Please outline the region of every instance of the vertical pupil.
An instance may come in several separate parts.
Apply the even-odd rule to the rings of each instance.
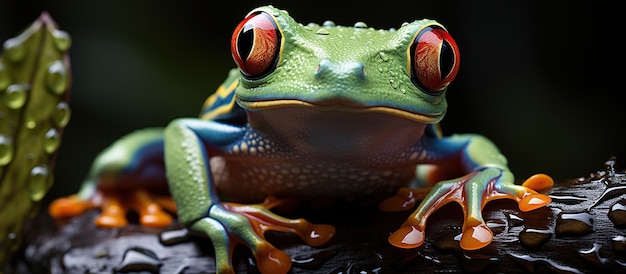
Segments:
[[[454,63],[454,53],[450,45],[447,40],[444,39],[442,45],[440,56],[440,62],[439,62],[441,74],[441,78],[443,79],[448,76],[448,75],[452,70]]]
[[[248,57],[251,52],[254,40],[254,27],[250,24],[246,24],[242,29],[238,36],[237,43],[237,50],[241,59],[245,61]]]

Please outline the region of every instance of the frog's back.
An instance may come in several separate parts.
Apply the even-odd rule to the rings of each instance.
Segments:
[[[243,125],[246,121],[246,116],[244,110],[236,103],[235,90],[239,83],[240,72],[236,69],[231,69],[227,77],[214,93],[207,98],[203,105],[199,115],[200,119],[205,120],[220,121],[229,124],[238,124]]]

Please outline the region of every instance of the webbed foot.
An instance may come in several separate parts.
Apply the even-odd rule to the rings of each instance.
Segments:
[[[172,222],[172,216],[163,210],[166,209],[175,213],[175,207],[171,198],[166,198],[150,195],[145,190],[137,189],[127,193],[98,191],[89,199],[81,199],[78,195],[74,195],[54,200],[50,205],[48,209],[50,216],[56,219],[69,218],[79,215],[88,210],[96,208],[101,208],[101,213],[94,221],[99,227],[114,228],[126,226],[128,223],[126,215],[129,210],[133,210],[139,214],[139,221],[142,226],[151,227],[164,227],[168,225]]]
[[[425,228],[428,217],[438,209],[447,203],[456,202],[461,205],[464,215],[464,220],[460,245],[464,250],[475,250],[487,246],[493,239],[493,234],[484,221],[482,215],[482,209],[489,201],[506,198],[516,200],[521,211],[530,211],[544,206],[552,200],[548,196],[535,191],[551,187],[555,183],[550,176],[543,174],[537,174],[532,176],[521,185],[513,184],[513,177],[511,173],[497,168],[487,168],[480,171],[473,172],[460,178],[441,182],[435,185],[419,206],[403,225],[389,237],[389,241],[392,245],[402,248],[414,248],[420,246],[425,241]],[[398,191],[398,195],[383,202],[386,209],[391,210],[401,209],[405,204],[410,204],[414,197],[419,196],[420,192],[411,194],[405,190]]]
[[[332,225],[313,224],[303,219],[288,219],[275,214],[269,210],[285,201],[268,198],[262,204],[247,205],[232,203],[221,203],[213,205],[209,211],[208,216],[197,221],[191,225],[191,230],[207,236],[212,240],[216,255],[216,263],[217,273],[234,273],[232,263],[232,253],[236,245],[240,243],[245,245],[253,252],[259,269],[261,273],[287,273],[291,267],[291,258],[284,252],[276,248],[265,239],[265,232],[269,230],[294,233],[300,237],[307,244],[313,246],[319,246],[325,243],[335,235],[335,229]]]

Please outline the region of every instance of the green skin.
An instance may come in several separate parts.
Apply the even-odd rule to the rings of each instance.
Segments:
[[[505,158],[491,142],[482,136],[470,134],[442,137],[436,126],[446,112],[445,86],[437,92],[427,92],[412,81],[410,48],[418,33],[427,26],[443,27],[433,20],[415,21],[392,31],[353,27],[302,25],[296,22],[284,11],[268,6],[255,10],[266,12],[278,28],[282,38],[275,67],[260,77],[243,76],[238,69],[233,69],[219,91],[207,100],[199,118],[174,119],[165,129],[137,131],[117,142],[97,159],[81,194],[86,200],[93,192],[95,183],[104,177],[122,177],[140,173],[137,165],[155,155],[163,157],[166,179],[177,208],[178,220],[192,230],[211,238],[214,244],[219,272],[232,272],[231,251],[232,240],[246,244],[258,257],[269,246],[244,216],[224,205],[221,201],[257,202],[268,196],[308,199],[327,197],[352,200],[380,193],[391,195],[396,189],[421,183],[432,175],[452,174],[465,177],[438,182],[398,233],[409,235],[405,229],[416,227],[423,230],[428,215],[445,203],[453,201],[460,202],[465,212],[465,235],[473,228],[485,227],[480,210],[490,196],[485,189],[510,197],[519,197],[535,191],[515,184]],[[446,197],[464,188],[462,201]],[[424,239],[419,240],[401,247],[408,248],[419,246]],[[422,168],[421,164],[437,165],[438,170]],[[163,176],[156,173],[143,172],[148,178]],[[437,172],[418,175],[418,171]]]

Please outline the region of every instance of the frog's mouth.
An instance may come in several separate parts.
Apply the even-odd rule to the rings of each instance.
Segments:
[[[402,109],[389,106],[372,106],[362,105],[348,101],[340,100],[334,100],[315,102],[315,103],[294,99],[287,99],[260,101],[247,101],[237,97],[238,104],[245,109],[256,111],[288,107],[308,107],[320,110],[327,111],[361,112],[366,113],[381,113],[403,118],[425,124],[433,124],[439,122],[445,114],[445,112],[431,113],[423,113],[413,112]]]

